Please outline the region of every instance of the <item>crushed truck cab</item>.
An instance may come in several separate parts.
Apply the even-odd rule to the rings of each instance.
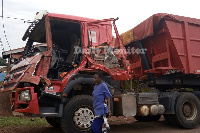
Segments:
[[[12,110],[18,112],[33,116],[46,117],[47,121],[50,123],[55,120],[61,121],[61,117],[65,116],[65,110],[72,99],[77,99],[77,104],[79,104],[79,100],[82,100],[87,106],[81,104],[78,110],[69,113],[75,119],[78,112],[86,111],[90,113],[91,117],[85,122],[78,122],[78,120],[72,120],[71,122],[75,121],[76,131],[89,131],[89,128],[94,117],[93,111],[91,103],[92,99],[84,96],[85,95],[91,96],[94,84],[93,75],[98,69],[109,73],[109,81],[111,77],[116,80],[129,79],[130,77],[127,70],[125,62],[125,56],[118,56],[111,52],[108,55],[102,54],[104,48],[113,48],[116,40],[120,40],[120,37],[117,33],[118,39],[112,37],[112,27],[114,26],[116,33],[117,31],[115,24],[115,19],[98,20],[74,16],[43,12],[39,12],[25,33],[22,39],[27,42],[25,47],[23,56],[16,62],[3,82],[0,89],[1,93],[8,91],[12,91],[11,105],[12,103]],[[121,42],[119,47],[125,50],[125,49]],[[65,125],[69,126],[70,124],[63,122]],[[70,130],[67,128],[63,127],[63,130]],[[38,45],[38,48],[33,46]],[[83,99],[80,98],[82,94]]]

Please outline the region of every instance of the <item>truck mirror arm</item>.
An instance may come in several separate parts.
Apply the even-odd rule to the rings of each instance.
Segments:
[[[127,53],[125,47],[123,45],[122,41],[118,32],[117,27],[115,23],[115,21],[119,19],[118,16],[117,18],[113,20],[113,25],[115,32],[117,40],[118,39],[121,51],[122,49],[123,51],[122,56],[124,68],[126,68],[127,70],[126,59]]]

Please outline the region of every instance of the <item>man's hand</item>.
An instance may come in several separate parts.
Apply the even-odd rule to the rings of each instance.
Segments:
[[[105,104],[108,104],[108,100],[106,98],[104,101]]]
[[[111,117],[112,115],[111,111],[108,111],[108,117]]]

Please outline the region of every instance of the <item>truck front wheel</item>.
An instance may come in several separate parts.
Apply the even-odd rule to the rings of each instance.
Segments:
[[[92,123],[94,118],[93,105],[93,100],[91,96],[87,95],[78,95],[73,98],[65,105],[63,113],[63,117],[61,119],[61,127],[65,133],[90,133],[90,127]]]
[[[177,123],[177,125],[187,129],[191,129],[198,125],[200,121],[200,102],[199,100],[194,94],[190,93],[182,93],[177,97],[175,107],[175,113],[173,119],[174,117],[175,126]]]

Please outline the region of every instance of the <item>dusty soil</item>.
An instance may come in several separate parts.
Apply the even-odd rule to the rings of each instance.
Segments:
[[[133,118],[117,117],[113,117],[110,119],[111,127],[109,133],[199,133],[200,131],[200,125],[196,128],[191,130],[187,130],[176,127],[171,126],[167,124],[164,120],[164,118],[162,118],[157,122],[138,122]],[[8,127],[1,129],[0,128],[0,133],[61,133],[63,132],[59,129],[49,126],[45,127]]]
[[[3,92],[5,93],[0,93],[0,116],[12,116],[12,113],[10,107],[11,109],[11,101],[10,103],[11,92]]]

